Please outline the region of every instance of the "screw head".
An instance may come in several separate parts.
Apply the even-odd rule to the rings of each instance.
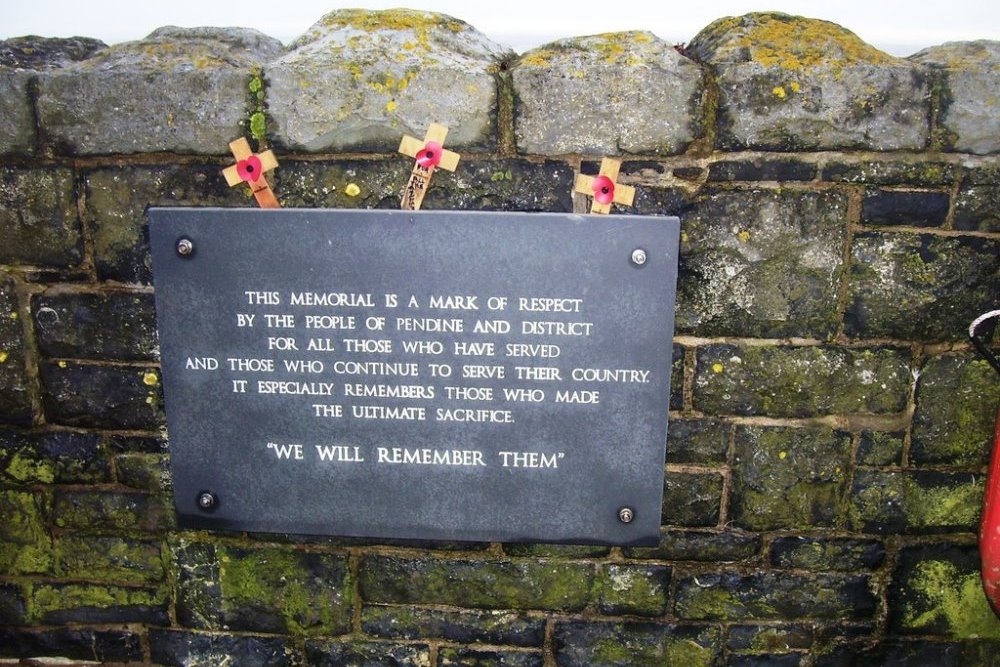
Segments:
[[[632,251],[631,260],[635,265],[640,266],[644,265],[647,260],[647,253],[642,248],[638,248]]]
[[[176,251],[181,257],[188,257],[194,252],[194,244],[190,239],[182,238],[177,242]]]
[[[204,492],[199,495],[197,501],[200,508],[207,511],[213,509],[217,502],[215,495],[209,492]]]
[[[619,510],[618,517],[621,522],[626,524],[631,523],[634,518],[634,513],[632,509],[628,507],[624,507]]]

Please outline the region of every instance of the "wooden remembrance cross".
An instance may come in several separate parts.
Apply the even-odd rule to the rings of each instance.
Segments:
[[[261,208],[280,208],[280,205],[266,178],[265,173],[277,167],[278,163],[272,151],[268,150],[257,154],[253,153],[248,142],[245,138],[240,138],[229,144],[231,150],[238,163],[223,170],[223,174],[229,186],[232,187],[244,182],[249,185],[258,203]]]
[[[449,171],[455,171],[461,155],[442,148],[449,128],[441,124],[431,123],[423,141],[406,135],[402,138],[398,151],[416,160],[402,198],[401,210],[419,210],[436,166]]]
[[[608,158],[603,158],[601,164],[599,175],[595,177],[578,174],[575,183],[574,191],[594,197],[590,213],[595,214],[606,214],[610,213],[612,203],[632,206],[635,194],[635,188],[630,186],[616,183],[621,165],[620,161]]]

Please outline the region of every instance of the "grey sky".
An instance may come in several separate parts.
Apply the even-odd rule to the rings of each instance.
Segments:
[[[471,24],[494,40],[521,52],[556,38],[624,30],[646,29],[671,42],[689,42],[703,26],[720,17],[770,9],[837,22],[875,46],[895,55],[906,56],[925,47],[949,41],[984,39],[1000,40],[1000,3],[983,0],[952,0],[948,2],[917,0],[842,0],[830,3],[796,0],[769,0],[765,3],[730,0],[710,2],[633,2],[582,0],[548,3],[537,0],[510,0],[474,3],[467,0],[414,0],[409,7],[447,13]],[[325,13],[340,7],[392,8],[402,2],[352,1],[344,3],[329,1],[276,2],[272,0],[240,0],[226,3],[196,0],[126,2],[106,0],[5,0],[0,25],[0,39],[28,34],[56,37],[79,35],[98,38],[108,43],[139,39],[162,25],[199,26],[235,26],[255,28],[288,44]]]

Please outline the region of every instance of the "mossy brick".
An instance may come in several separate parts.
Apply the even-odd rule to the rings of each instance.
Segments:
[[[909,351],[885,347],[860,349],[820,346],[771,346],[716,344],[698,347],[693,401],[695,409],[710,414],[763,415],[775,417],[804,417],[833,414],[897,414],[905,409],[912,381]]]
[[[39,126],[60,154],[87,155],[158,152],[228,154],[228,143],[241,133],[250,113],[247,87],[253,71],[282,51],[281,42],[254,30],[239,28],[191,28],[163,27],[139,41],[116,44],[79,63],[38,74],[38,106]]]
[[[955,639],[985,639],[1000,640],[1000,620],[993,614],[983,590],[979,570],[979,559],[975,546],[960,546],[938,543],[902,548],[899,554],[889,590],[889,628],[894,634],[911,635],[933,635]]]
[[[627,558],[679,561],[718,562],[722,563],[747,561],[755,558],[759,555],[763,541],[760,535],[738,530],[705,531],[661,529],[660,544],[656,547],[629,547],[624,549],[624,553]]]
[[[0,536],[0,575],[44,574],[51,572],[53,564],[53,546],[49,528],[52,511],[50,495],[44,493],[0,488]]]
[[[162,455],[129,454],[114,457],[114,464],[117,482],[122,485],[136,490],[147,491],[158,494],[162,494],[171,490],[172,483],[168,457]]]
[[[280,194],[283,205],[291,207],[332,208],[398,209],[403,191],[412,168],[407,160],[401,156],[388,160],[285,161],[275,173],[275,186]],[[445,172],[434,179],[434,188],[453,176]],[[461,160],[459,168],[465,168],[465,160]]]
[[[361,598],[370,602],[435,605],[449,605],[468,608],[507,609],[531,609],[565,611],[580,611],[589,603],[595,576],[593,566],[588,564],[540,560],[457,560],[369,555],[362,558],[359,575]]]
[[[730,517],[735,525],[749,530],[802,529],[834,526],[840,516],[841,500],[846,490],[851,450],[850,435],[822,426],[796,427],[774,426],[738,426],[736,434],[736,454],[733,466]]]
[[[327,13],[291,45],[288,53],[266,64],[267,92],[267,119],[277,146],[314,152],[323,151],[370,150],[395,151],[404,132],[422,140],[430,118],[450,128],[445,148],[492,148],[495,144],[495,119],[499,103],[496,77],[502,62],[514,56],[507,48],[495,43],[463,21],[442,14],[406,9],[382,11],[347,9]]]
[[[149,293],[131,292],[76,293],[59,291],[57,287],[32,299],[32,310],[37,344],[42,355],[51,358],[101,359],[127,361],[156,361],[159,356],[153,295]]]
[[[663,526],[701,527],[717,525],[720,517],[723,486],[723,476],[717,472],[679,472],[667,471],[664,476],[664,490],[662,507],[661,522]]]
[[[715,664],[719,650],[720,633],[716,627],[645,623],[620,623],[568,621],[556,623],[553,635],[553,648],[557,665],[561,667],[606,667],[626,665],[638,667],[649,667],[665,665],[683,665],[687,667],[709,667]]]
[[[458,611],[416,608],[404,606],[364,605],[361,615],[361,628],[364,633],[376,637],[407,640],[436,639],[465,644],[473,643],[527,647],[539,647],[543,645],[545,636],[545,622],[543,618],[517,612],[492,610],[476,611]]]
[[[852,667],[856,665],[873,665],[899,667],[980,667],[996,665],[996,655],[1000,652],[1000,642],[979,639],[966,641],[954,642],[889,638],[873,646],[870,642],[837,645],[816,655],[814,667]]]
[[[442,175],[437,176],[423,203],[429,208],[445,210],[470,210],[542,212],[572,212],[574,171],[567,163],[554,160],[535,162],[523,160],[506,159],[502,160],[476,161],[469,160],[460,165],[453,178]]]
[[[235,630],[302,635],[337,635],[350,631],[354,604],[353,589],[345,555],[313,553],[278,547],[260,548],[217,547],[223,627]]]
[[[755,654],[781,654],[793,651],[807,650],[811,648],[814,642],[814,630],[812,626],[805,624],[790,624],[786,625],[742,625],[730,627],[725,646],[730,650],[742,653]]]
[[[711,418],[699,419],[673,419],[669,421],[666,456],[666,462],[673,464],[721,464],[726,462],[730,425],[722,420]]]
[[[833,191],[814,192],[754,189],[737,191],[705,190],[690,210],[681,214],[681,242],[677,296],[677,331],[701,336],[830,337],[838,327],[837,296],[842,267],[848,203],[845,194]]]
[[[925,49],[909,57],[911,61],[930,68],[941,74],[941,129],[947,138],[946,145],[953,150],[978,154],[997,153],[1000,149],[1000,122],[995,111],[995,101],[1000,94],[1000,42],[987,40],[964,42],[950,42]]]
[[[108,463],[100,449],[100,437],[94,434],[63,431],[28,433],[0,428],[0,483],[13,485],[92,483],[106,482],[111,479]]]
[[[743,620],[798,620],[802,619],[861,620],[873,617],[878,606],[869,577],[862,575],[830,574],[800,574],[783,571],[762,571],[747,574],[739,572],[700,573],[679,579],[677,583],[675,609],[676,615],[681,619],[702,621]]]
[[[161,454],[167,452],[168,446],[166,438],[161,435],[136,435],[104,434],[101,438],[102,447],[112,454],[131,453]]]
[[[672,410],[683,410],[685,349],[682,345],[674,344],[672,348],[670,388],[669,408]]]
[[[862,201],[861,224],[879,226],[938,227],[944,225],[948,214],[950,202],[950,193],[934,191],[896,190],[873,188],[868,188]]]
[[[34,154],[36,147],[36,133],[34,111],[31,96],[37,72],[64,66],[73,62],[85,59],[104,46],[102,42],[92,39],[76,37],[67,39],[25,36],[0,41],[0,116],[4,121],[0,126],[0,154]]]
[[[662,616],[667,611],[671,575],[672,571],[670,567],[659,565],[631,564],[606,564],[599,569],[594,590],[595,603],[601,614],[611,616],[630,615],[650,617]]]
[[[41,656],[58,656],[65,660],[77,660],[104,663],[138,663],[144,660],[140,634],[126,629],[95,630],[82,628],[26,629],[0,626],[0,657],[29,658]]]
[[[156,583],[164,580],[165,572],[161,543],[157,541],[115,537],[99,537],[67,535],[60,537],[55,548],[56,560],[55,572],[57,576],[70,579],[80,579],[130,585],[136,585]]]
[[[669,215],[682,217],[689,214],[694,210],[698,200],[696,195],[691,190],[680,187],[664,187],[657,185],[648,185],[641,181],[635,181],[636,193],[632,207],[620,207],[616,209],[615,213],[647,215]],[[595,173],[590,175],[595,175],[599,170],[599,164],[592,169]],[[581,173],[585,173],[581,166]]]
[[[24,589],[19,585],[0,582],[0,631],[5,626],[21,625],[27,623],[27,602]],[[0,646],[5,645],[0,642]]]
[[[719,19],[702,30],[687,46],[688,53],[713,68],[720,91],[717,147],[728,149],[746,148],[775,151],[849,149],[887,150],[922,149],[929,140],[930,92],[924,71],[912,63],[881,52],[838,25],[824,21],[768,12]]]
[[[88,363],[60,361],[43,363],[40,369],[43,405],[49,422],[62,425],[119,429],[157,429],[165,424],[162,390],[159,371],[154,368],[97,365]]]
[[[610,552],[610,547],[595,545],[571,545],[549,544],[534,544],[522,543],[520,544],[503,544],[503,550],[506,555],[514,557],[552,558],[573,559],[592,559],[606,557]]]
[[[832,159],[823,166],[822,177],[826,181],[872,185],[933,186],[951,185],[960,178],[960,169],[952,163],[928,160],[925,155],[920,155],[908,160],[885,159],[865,160],[848,160]]]
[[[14,280],[0,272],[0,423],[29,425],[33,422],[32,392],[31,381],[28,376],[24,336],[18,297],[16,292],[17,286]]]
[[[154,664],[172,667],[183,667],[219,665],[266,665],[270,667],[293,667],[302,664],[302,657],[292,640],[286,637],[240,636],[221,634],[201,634],[184,630],[151,628],[149,634],[150,656]]]
[[[83,257],[83,243],[80,220],[77,209],[74,175],[70,169],[59,167],[35,167],[27,168],[0,166],[0,235],[5,241],[0,248],[0,264],[27,265],[43,268],[67,268],[79,264]]]
[[[1000,187],[994,186],[969,186],[961,189],[957,195],[955,201],[953,225],[955,229],[963,231],[974,231],[1000,233]]]
[[[57,625],[62,624],[136,624],[165,625],[169,623],[168,611],[169,597],[166,586],[155,589],[96,584],[58,584],[36,583],[31,586],[29,605],[29,616],[37,624]]]
[[[897,466],[901,464],[905,436],[905,432],[886,432],[867,430],[861,431],[856,458],[858,465],[869,466]]]
[[[770,544],[769,559],[772,567],[824,571],[838,571],[849,572],[879,568],[885,560],[886,552],[885,544],[877,540],[848,538],[783,536],[777,538]]]
[[[439,666],[445,667],[542,667],[544,663],[542,652],[479,649],[456,647],[442,647],[439,652]]]
[[[132,533],[156,533],[168,530],[174,526],[173,508],[166,499],[141,493],[94,490],[57,490],[53,508],[54,524],[57,528],[102,535]]]
[[[704,132],[702,106],[704,91],[703,72],[697,64],[679,54],[671,45],[649,32],[620,32],[558,40],[524,53],[512,68],[515,103],[515,131],[518,149],[523,153],[549,155],[580,153],[591,155],[623,154],[666,155],[681,153]]]
[[[950,473],[933,471],[883,472],[873,471],[858,471],[855,477],[849,514],[851,527],[857,531],[880,534],[975,533],[978,527],[984,487],[984,477],[970,473]]]
[[[932,357],[925,362],[917,385],[915,414],[913,420],[910,462],[920,465],[982,465],[988,461],[994,434],[994,421],[1000,400],[1000,385],[996,373],[986,361],[970,353]]]
[[[216,544],[191,541],[185,538],[173,538],[168,542],[171,553],[170,566],[174,579],[174,591],[176,615],[179,624],[187,628],[211,630],[222,628],[222,614],[220,572],[220,565]]]
[[[94,264],[99,279],[127,283],[151,284],[152,280],[146,209],[151,206],[193,206],[248,207],[254,204],[248,188],[229,188],[221,175],[219,165],[189,164],[185,165],[139,165],[100,168],[86,173],[84,178],[86,195],[85,213],[93,240]]]
[[[430,647],[425,644],[399,644],[386,642],[364,641],[349,641],[343,642],[310,640],[305,643],[305,652],[307,663],[311,667],[340,667],[344,665],[362,665],[366,667],[427,667],[430,663]]]
[[[813,163],[795,159],[767,157],[744,160],[720,160],[710,164],[707,178],[708,182],[721,182],[744,181],[752,182],[765,181],[810,181],[817,177],[817,166]]]
[[[801,654],[793,653],[787,653],[783,654],[734,654],[730,656],[726,663],[727,667],[798,667],[804,664],[805,656]]]
[[[892,338],[921,341],[944,341],[961,340],[966,337],[968,323],[994,306],[993,299],[1000,281],[1000,241],[991,238],[959,236],[953,237],[908,233],[865,232],[854,235],[851,248],[850,286],[845,317],[845,331],[848,336],[859,338]]]

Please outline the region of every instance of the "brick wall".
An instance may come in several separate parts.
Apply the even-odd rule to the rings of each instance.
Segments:
[[[327,15],[289,48],[255,31],[165,28],[141,42],[105,48],[92,40],[18,39],[0,45],[0,665],[36,656],[171,665],[709,665],[990,664],[1000,649],[1000,627],[979,588],[976,531],[1000,382],[963,340],[969,321],[998,303],[1000,239],[1000,43],[944,44],[906,59],[891,58],[832,23],[767,14],[719,20],[679,49],[643,32],[564,40],[518,56],[457,20],[421,12],[342,12]],[[682,240],[662,537],[658,548],[555,547],[545,545],[389,542],[280,535],[187,532],[174,526],[144,210],[153,205],[253,207],[247,193],[224,185],[228,141],[242,135],[279,155],[274,187],[285,207],[396,208],[411,164],[394,151],[403,132],[420,136],[431,120],[450,126],[448,146],[464,155],[458,173],[436,176],[423,208],[583,212],[587,202],[571,194],[574,172],[595,173],[602,154],[623,158],[622,180],[639,190],[629,213],[681,216]]]

